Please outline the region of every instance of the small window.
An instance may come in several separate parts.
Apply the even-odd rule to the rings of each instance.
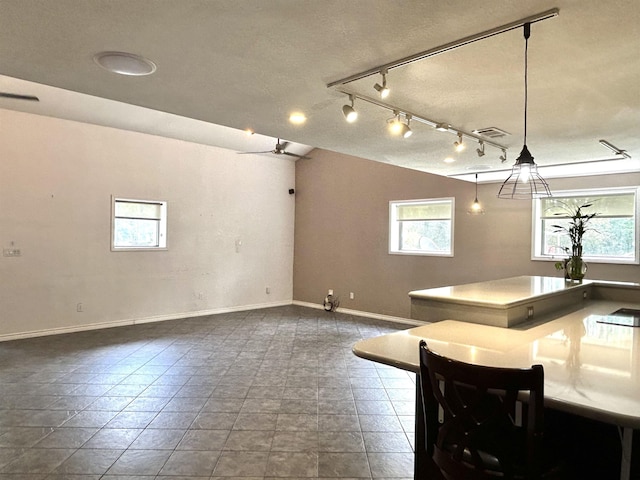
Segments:
[[[389,252],[395,254],[453,256],[453,232],[454,198],[444,198],[440,199],[434,199],[403,201],[390,201],[390,228],[389,235],[390,243]]]
[[[567,257],[567,248],[571,246],[568,236],[562,232],[558,232],[557,225],[563,226],[569,223],[567,212],[578,206],[592,204],[582,212],[586,214],[596,213],[597,215],[589,221],[587,230],[583,237],[583,258],[594,263],[638,263],[638,188],[628,188],[597,190],[554,192],[554,196],[534,200],[533,206],[534,210],[533,215],[534,224],[533,233],[533,259],[543,260],[544,259],[555,260]]]
[[[112,250],[166,249],[166,217],[167,207],[166,202],[113,198],[112,211]]]

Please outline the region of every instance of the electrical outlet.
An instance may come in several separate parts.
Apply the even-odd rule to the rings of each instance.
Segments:
[[[266,287],[266,294],[270,294],[271,292],[271,291],[270,287]]]
[[[349,297],[352,301],[355,297],[355,296],[354,292],[350,292]]]
[[[534,307],[532,306],[528,306],[527,309],[527,318],[532,318],[534,315]]]
[[[83,312],[83,304],[81,303],[77,303],[76,310],[78,312]]]

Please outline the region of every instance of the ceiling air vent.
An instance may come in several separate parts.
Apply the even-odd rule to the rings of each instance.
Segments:
[[[479,129],[473,131],[473,133],[490,138],[499,138],[511,135],[505,131],[495,127],[488,127]]]

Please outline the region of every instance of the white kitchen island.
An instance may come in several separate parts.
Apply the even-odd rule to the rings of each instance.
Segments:
[[[589,299],[610,298],[613,291],[617,299],[640,302],[640,284],[633,283],[586,280],[580,283],[567,282],[562,277],[530,276],[519,276],[510,278],[420,290],[409,292],[411,300],[411,318],[431,322],[450,319],[508,328],[531,320],[536,321],[546,318],[555,318],[561,313],[566,313],[577,310]]]
[[[564,279],[544,280],[551,277],[517,277],[505,280],[412,292],[412,301],[437,301],[452,306],[451,316],[446,319],[439,318],[430,324],[360,341],[354,345],[353,351],[358,357],[419,373],[419,342],[423,338],[432,350],[444,356],[473,364],[504,367],[529,367],[534,364],[543,364],[545,375],[545,407],[618,426],[621,432],[622,450],[620,479],[630,479],[633,430],[640,430],[640,327],[627,326],[608,323],[621,308],[640,311],[640,284],[592,281],[577,285],[564,285]],[[534,315],[506,328],[495,323],[470,320],[466,314],[476,308],[494,312],[534,304]],[[423,448],[425,435],[421,408],[416,408],[416,478],[421,478],[429,461]],[[416,393],[416,406],[422,405],[418,379]],[[545,311],[546,305],[534,302],[549,301],[553,307]],[[470,308],[455,311],[456,304]]]

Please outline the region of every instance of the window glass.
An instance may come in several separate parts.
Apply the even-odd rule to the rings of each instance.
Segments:
[[[166,249],[166,202],[113,198],[112,237],[112,250],[146,249]]]
[[[581,208],[583,214],[597,214],[587,223],[587,230],[583,237],[583,257],[589,261],[611,263],[638,263],[638,227],[637,188],[608,190],[565,192],[555,192],[554,196],[534,200],[534,244],[533,259],[551,259],[566,258],[570,243],[568,235],[558,227],[566,227],[570,221],[570,214],[576,207],[589,206]]]
[[[454,198],[440,199],[415,200],[407,201],[390,201],[390,253],[421,255],[453,256],[453,212]]]

